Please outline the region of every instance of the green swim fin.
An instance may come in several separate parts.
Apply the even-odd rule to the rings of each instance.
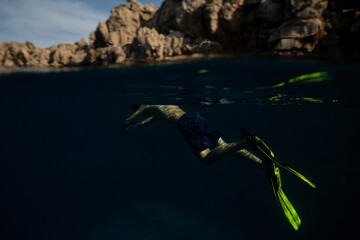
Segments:
[[[300,224],[301,224],[301,220],[296,211],[289,200],[288,199],[283,190],[281,181],[279,168],[277,167],[275,163],[268,163],[272,165],[268,166],[269,170],[268,176],[272,187],[272,189],[275,197],[282,211],[289,222],[293,227],[297,231]]]
[[[274,163],[279,166],[298,177],[299,178],[311,186],[311,187],[316,188],[316,185],[314,184],[304,176],[298,172],[291,168],[287,166],[276,158],[274,154],[264,141],[263,141],[258,137],[248,132],[244,129],[243,128],[239,128],[239,130],[248,141],[253,149],[260,152],[260,153],[264,154],[264,156]]]

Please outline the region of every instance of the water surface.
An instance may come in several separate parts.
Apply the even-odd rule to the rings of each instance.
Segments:
[[[358,139],[360,122],[356,83],[360,78],[360,72],[355,65],[329,62],[247,58],[190,61],[181,63],[111,68],[91,68],[60,72],[1,74],[0,79],[0,205],[0,239],[264,239],[332,239],[356,234],[356,217],[359,213],[359,186]],[[121,135],[122,122],[132,113],[129,104],[134,102],[148,104],[178,104],[187,112],[199,112],[221,131],[225,141],[234,141],[240,136],[236,129],[241,126],[261,137],[271,146],[279,158],[312,180],[318,186],[315,191],[291,175],[282,171],[284,189],[302,219],[302,226],[295,232],[283,216],[273,196],[269,182],[263,173],[253,165],[242,160],[229,157],[205,168],[192,153],[174,126],[157,122],[125,135]]]

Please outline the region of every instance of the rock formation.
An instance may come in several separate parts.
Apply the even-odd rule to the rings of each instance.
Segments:
[[[30,42],[23,43],[11,42],[0,43],[0,67],[33,66],[55,66],[103,65],[125,63],[134,63],[141,61],[171,59],[176,56],[189,55],[196,53],[258,54],[296,56],[300,55],[313,56],[329,56],[329,52],[341,56],[349,55],[358,59],[360,55],[360,0],[341,1],[329,0],[165,0],[159,9],[151,4],[144,6],[135,0],[127,0],[127,2],[111,9],[110,15],[106,22],[99,23],[98,28],[89,35],[89,44],[84,38],[73,44],[61,44],[47,48],[37,48]]]

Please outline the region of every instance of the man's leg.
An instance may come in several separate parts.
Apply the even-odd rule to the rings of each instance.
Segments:
[[[249,146],[248,141],[244,138],[242,138],[238,141],[230,143],[225,143],[223,140],[220,145],[218,141],[218,143],[216,147],[210,150],[209,148],[202,151],[199,155],[200,160],[206,165],[209,165],[213,163],[219,159],[229,155],[233,154],[239,150],[250,147]]]
[[[257,166],[261,168],[263,168],[264,167],[263,160],[262,160],[258,157],[245,149],[241,149],[232,154],[232,156],[240,158],[247,160],[252,163],[253,163]]]
[[[206,149],[200,153],[199,157],[205,165],[208,165],[212,163],[221,158],[229,155],[247,160],[253,163],[257,166],[263,168],[263,161],[259,158],[245,149],[249,147],[248,141],[244,138],[243,138],[239,141],[230,143],[226,143],[222,138],[219,138],[217,145],[217,147],[211,150],[210,149]]]
[[[258,157],[245,149],[241,149],[231,154],[232,156],[244,159],[249,161],[250,162],[254,163],[255,165],[259,167],[263,167],[263,161]],[[218,143],[218,145],[228,144],[221,138],[219,138]]]

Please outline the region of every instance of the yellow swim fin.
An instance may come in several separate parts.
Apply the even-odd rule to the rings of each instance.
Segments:
[[[270,182],[271,183],[274,195],[282,211],[287,219],[293,227],[296,231],[301,223],[301,220],[296,211],[289,200],[288,199],[283,190],[281,181],[279,168],[277,167],[275,163],[270,163],[272,168],[271,171],[268,175]]]
[[[252,134],[241,128],[239,128],[239,130],[249,142],[254,150],[258,151],[264,155],[267,158],[277,165],[281,167],[299,178],[311,186],[311,187],[316,188],[316,185],[309,180],[304,176],[295,170],[287,166],[276,158],[274,154],[264,141],[263,141],[258,137]]]
[[[314,184],[304,176],[293,169],[287,166],[276,158],[274,154],[268,146],[258,137],[252,134],[241,128],[239,130],[248,141],[253,149],[263,154],[266,158],[265,162],[266,166],[267,175],[270,181],[274,195],[283,213],[296,231],[301,223],[301,220],[296,211],[282,189],[282,185],[281,181],[280,172],[278,166],[279,166],[293,174],[304,181],[312,187],[316,188],[315,184]]]

